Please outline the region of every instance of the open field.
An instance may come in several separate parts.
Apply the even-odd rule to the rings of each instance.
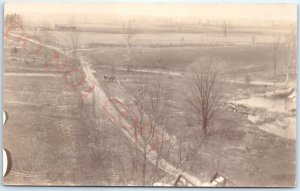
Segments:
[[[196,144],[190,144],[195,141],[195,135],[197,135],[197,122],[191,119],[190,114],[184,95],[184,90],[179,88],[184,86],[182,77],[174,77],[170,78],[167,76],[163,78],[165,85],[163,96],[163,101],[164,105],[167,109],[167,117],[165,125],[168,132],[172,137],[176,137],[176,146],[172,149],[174,162],[180,164],[180,160],[184,160],[186,156],[189,158],[185,165],[187,171],[190,171],[200,177],[207,175],[207,173],[212,173],[210,176],[216,171],[222,174],[226,174],[230,180],[239,186],[246,186],[255,182],[256,186],[274,185],[272,186],[293,184],[293,181],[289,182],[295,174],[294,168],[295,162],[295,142],[292,140],[284,139],[260,130],[256,125],[249,121],[244,115],[230,111],[225,108],[219,111],[214,121],[211,135],[206,139],[205,144],[202,149],[197,151]],[[109,73],[102,70],[97,72],[97,76],[99,81],[107,86],[109,95],[125,101],[129,108],[134,107],[129,100],[133,96],[130,92],[135,92],[135,88],[144,74],[143,73],[122,71],[116,72],[116,76],[126,79],[124,80],[120,79],[120,83],[114,82],[110,82],[103,80],[103,75]],[[228,83],[224,88],[224,99],[231,99],[235,97],[237,89],[247,89],[245,84]],[[256,93],[264,91],[264,86],[253,85],[248,88],[248,93],[242,91],[240,97],[243,93],[246,98],[252,93]],[[212,145],[220,143],[220,158],[218,159],[212,159],[212,150],[215,149]],[[204,171],[206,166],[211,164],[211,160],[215,160],[215,164],[214,168],[211,172],[199,173]],[[277,153],[285,153],[280,160],[277,156],[275,162],[274,158]],[[216,165],[218,160],[220,160],[219,166]],[[177,153],[181,153],[179,158]],[[277,167],[281,167],[279,172]],[[241,171],[248,173],[240,173]],[[184,151],[178,152],[182,149]]]
[[[39,61],[26,63],[23,58],[29,57],[21,48],[18,53],[12,54],[8,51],[12,48],[11,43],[7,43],[8,47],[4,50],[7,57],[11,56],[20,59],[9,60],[9,64],[6,65],[4,74],[5,90],[5,110],[9,115],[10,120],[5,126],[4,137],[10,137],[10,139],[5,139],[5,148],[9,150],[13,159],[13,165],[9,176],[5,178],[5,184],[21,184],[30,185],[38,183],[40,185],[79,185],[83,183],[86,185],[98,185],[125,184],[129,184],[134,180],[136,175],[129,180],[123,173],[129,173],[128,158],[128,153],[122,152],[130,149],[125,145],[129,145],[128,140],[121,136],[117,128],[104,119],[96,123],[95,117],[91,112],[92,106],[79,107],[80,97],[80,91],[69,86],[66,82],[62,75],[57,73],[55,69],[44,67],[43,62]],[[101,150],[96,149],[101,145]],[[68,165],[63,164],[67,161]]]
[[[127,62],[121,57],[125,53],[125,49],[112,49],[108,52],[95,51],[89,52],[82,52],[85,56],[92,64],[92,68],[96,73],[98,80],[107,86],[109,95],[123,100],[130,105],[130,101],[126,101],[133,97],[132,93],[143,78],[147,72],[138,72],[139,70],[158,71],[158,74],[147,74],[151,76],[159,76],[159,71],[164,72],[163,82],[165,86],[163,98],[164,106],[168,109],[167,122],[165,125],[171,136],[176,137],[177,142],[173,157],[178,159],[190,156],[189,152],[185,153],[183,152],[179,158],[176,155],[181,148],[181,144],[185,146],[183,150],[192,152],[197,148],[190,148],[191,139],[195,141],[193,136],[197,130],[197,123],[192,121],[184,96],[184,89],[177,87],[184,87],[184,79],[188,76],[194,60],[202,56],[211,56],[221,58],[224,62],[223,68],[228,74],[229,79],[244,81],[246,75],[250,75],[252,79],[264,81],[272,81],[272,46],[269,42],[264,44],[249,45],[236,45],[228,47],[224,46],[189,48],[182,47],[176,48],[169,47],[163,48],[137,48],[132,50],[133,63],[131,67],[132,71],[126,72],[125,66]],[[209,165],[212,147],[213,140],[218,139],[218,143],[222,142],[220,166],[213,168],[218,168],[219,173],[225,174],[239,186],[246,186],[254,182],[256,186],[294,184],[290,181],[294,175],[293,169],[295,164],[294,160],[295,142],[292,140],[282,139],[261,130],[243,115],[229,111],[225,107],[223,110],[219,111],[214,123],[218,135],[212,135],[207,141],[207,146],[196,154],[185,164],[187,169],[196,174],[204,170],[205,166]],[[224,100],[247,98],[252,94],[263,93],[265,89],[264,85],[254,85],[227,83],[223,88]],[[111,75],[111,66],[113,63],[117,68],[114,74],[118,78],[118,83],[114,82],[109,82],[103,79],[103,75]],[[283,62],[279,67],[283,73],[278,73],[278,80],[284,80],[285,75]],[[274,153],[282,153],[286,153],[284,158],[273,161]],[[277,175],[276,165],[282,166],[283,171]],[[197,163],[197,169],[194,165],[195,161],[202,161],[202,165]],[[180,74],[180,76],[172,75],[172,71]],[[241,90],[239,95],[236,94],[237,90]],[[250,174],[242,173],[236,173],[241,171],[246,172]],[[123,70],[118,70],[118,68],[123,68]],[[197,176],[201,177],[201,173]]]
[[[295,54],[294,37],[287,24],[247,25],[221,26],[227,23],[222,20],[215,22],[199,20],[196,24],[164,20],[147,20],[139,26],[130,28],[129,24],[116,25],[121,21],[112,19],[112,23],[84,24],[62,25],[48,26],[31,25],[28,30],[23,28],[5,33],[4,57],[4,109],[9,116],[4,128],[4,147],[12,155],[11,169],[4,178],[4,185],[121,186],[193,186],[256,187],[290,187],[295,185],[296,169],[296,102],[297,92]],[[142,22],[138,18],[134,23]],[[221,177],[222,181],[215,183]]]

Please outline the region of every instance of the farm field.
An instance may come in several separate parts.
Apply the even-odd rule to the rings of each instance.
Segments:
[[[296,167],[296,106],[297,90],[296,53],[296,35],[293,22],[272,22],[261,19],[257,22],[242,23],[241,20],[228,21],[220,19],[216,21],[202,20],[171,19],[138,17],[124,21],[126,17],[111,15],[109,22],[100,17],[96,20],[85,21],[73,15],[68,24],[46,23],[47,19],[19,24],[24,17],[17,14],[8,14],[6,21],[4,52],[4,110],[9,118],[4,126],[4,147],[11,157],[8,169],[3,181],[5,185],[64,186],[104,186],[231,187],[295,187]]]
[[[294,176],[292,171],[294,164],[293,160],[287,161],[286,158],[294,158],[295,142],[292,140],[283,139],[268,133],[260,129],[243,115],[223,108],[217,115],[214,125],[218,132],[217,134],[207,138],[207,145],[217,140],[222,143],[220,164],[218,172],[225,174],[233,180],[237,185],[242,186],[250,184],[254,182],[257,185],[263,186],[267,181],[269,185],[292,183],[287,181],[290,177]],[[177,143],[177,147],[173,148],[174,158],[178,158],[175,153],[179,153],[180,149],[187,151],[195,149],[188,144],[194,139],[194,135],[197,131],[197,123],[191,120],[187,104],[184,100],[184,90],[177,87],[183,87],[184,76],[182,77],[167,75],[162,78],[165,86],[163,97],[164,106],[167,108],[167,131],[172,137],[176,137]],[[114,72],[120,82],[110,82],[103,79],[103,76],[110,73],[110,68],[99,67],[95,64],[92,68],[97,71],[96,76],[98,80],[104,84],[109,95],[125,101],[129,106],[133,107],[129,100],[133,96],[131,92],[135,92],[135,87],[139,84],[145,73],[131,71],[127,72],[123,70]],[[229,83],[224,86],[224,96],[228,99],[238,99],[264,91],[264,86]],[[186,164],[188,170],[196,174],[200,171],[204,170],[211,160],[211,146],[204,146],[200,152],[192,156]],[[274,153],[281,152],[286,153],[281,161],[271,162]],[[277,174],[276,166],[280,163],[285,171],[281,174],[291,173],[286,177]],[[192,153],[182,152],[182,158],[192,155]],[[242,175],[236,172],[240,171],[243,166],[243,171],[251,173]],[[196,169],[193,163],[200,160],[203,164],[198,164]],[[240,90],[240,94],[236,97],[236,90]],[[256,166],[258,160],[261,162]],[[151,74],[158,76],[160,74]],[[270,172],[269,176],[265,174]],[[273,176],[274,173],[278,175]],[[246,93],[245,89],[248,89]]]

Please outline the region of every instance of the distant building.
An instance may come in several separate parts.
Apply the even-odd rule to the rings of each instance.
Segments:
[[[55,30],[62,30],[67,31],[72,30],[76,30],[76,26],[61,25],[56,24],[55,26]]]
[[[35,30],[40,31],[47,31],[52,29],[49,27],[39,26],[34,27]]]

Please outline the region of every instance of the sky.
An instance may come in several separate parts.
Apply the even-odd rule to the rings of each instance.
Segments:
[[[47,19],[51,19],[51,15],[60,14],[81,14],[79,13],[88,14],[96,13],[109,14],[117,14],[125,16],[152,16],[164,18],[168,18],[172,17],[179,18],[185,17],[186,18],[200,18],[218,20],[218,19],[235,20],[240,20],[244,19],[253,20],[267,20],[265,21],[279,20],[296,21],[297,15],[297,8],[296,4],[190,4],[176,4],[156,3],[146,4],[130,3],[132,4],[110,3],[59,3],[6,3],[4,9],[5,13],[12,13],[17,12],[21,14],[48,14]]]

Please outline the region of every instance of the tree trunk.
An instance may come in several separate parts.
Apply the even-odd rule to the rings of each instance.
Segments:
[[[143,156],[144,154],[143,159],[144,160],[143,163],[144,161],[143,165],[142,174],[143,178],[142,182],[143,180],[143,186],[145,186],[146,178],[146,170],[147,156],[147,151],[145,148],[144,152]]]
[[[202,128],[204,132],[204,135],[208,134],[207,133],[207,125],[208,121],[205,117],[202,122]]]
[[[275,87],[276,79],[276,75],[277,65],[276,60],[274,63],[274,89]]]

